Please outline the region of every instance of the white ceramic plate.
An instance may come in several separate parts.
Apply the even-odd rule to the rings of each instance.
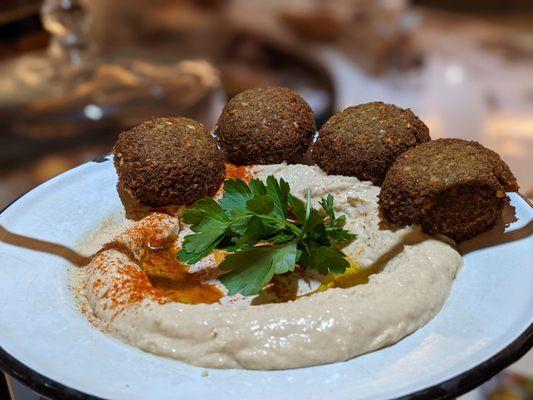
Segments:
[[[416,398],[448,398],[465,392],[490,377],[526,352],[533,343],[533,267],[532,208],[518,194],[510,194],[512,207],[506,208],[502,221],[491,231],[463,244],[464,265],[455,282],[450,296],[443,309],[430,323],[394,346],[341,363],[284,371],[207,370],[183,363],[142,352],[98,331],[77,310],[68,286],[71,264],[66,260],[79,258],[70,248],[74,248],[108,216],[124,214],[123,206],[116,191],[117,178],[111,161],[104,158],[72,170],[42,185],[15,202],[0,215],[0,368],[44,395],[59,399],[175,399],[179,398],[254,399],[379,399],[403,397]]]

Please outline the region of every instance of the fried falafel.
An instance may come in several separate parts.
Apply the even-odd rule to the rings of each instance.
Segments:
[[[124,189],[140,202],[153,206],[173,204],[188,204],[202,197],[213,194],[220,186],[224,178],[225,168],[224,162],[215,142],[206,128],[200,123],[191,119],[180,117],[159,118],[144,122],[120,134],[114,148],[114,164]]]
[[[391,104],[380,102],[372,102],[346,108],[332,117],[320,129],[318,139],[312,147],[312,153],[313,161],[327,173],[341,175],[354,176],[362,180],[369,180],[377,185],[381,184],[389,167],[399,155],[408,149],[426,141],[430,140],[429,131],[426,125],[409,109],[403,109]]]
[[[415,224],[421,225],[424,231],[431,234],[440,233],[448,236],[457,241],[466,240],[490,228],[501,215],[503,207],[507,199],[505,191],[518,191],[517,182],[509,168],[496,153],[475,142],[456,139],[439,139],[424,143],[407,151],[398,157],[387,173],[379,195],[379,209],[386,219],[401,226]]]
[[[310,107],[304,99],[295,92],[290,89],[282,87],[270,87],[246,90],[232,98],[225,106],[219,118],[215,132],[219,143],[229,159],[237,165],[264,164],[269,164],[285,162],[292,163],[299,162],[309,146],[316,129],[313,113]]]

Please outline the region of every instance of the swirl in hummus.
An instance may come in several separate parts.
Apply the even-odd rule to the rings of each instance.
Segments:
[[[101,250],[86,268],[82,268],[76,281],[84,307],[98,326],[119,339],[146,351],[184,361],[198,366],[218,368],[240,368],[266,370],[295,368],[342,361],[395,343],[424,325],[441,310],[463,260],[457,251],[447,243],[422,233],[418,227],[390,228],[380,222],[377,203],[379,188],[353,177],[327,175],[316,166],[276,164],[249,167],[249,172],[261,180],[272,174],[289,182],[293,195],[304,199],[306,189],[310,188],[313,203],[329,193],[335,195],[336,209],[347,216],[346,228],[357,235],[357,239],[342,250],[365,271],[372,272],[367,283],[345,288],[333,288],[303,296],[289,302],[254,305],[236,303],[226,298],[216,282],[217,256],[213,254],[190,268],[196,279],[194,288],[204,292],[209,304],[192,304],[162,294],[161,289],[152,283],[142,268],[148,248],[178,247],[190,230],[179,221],[179,217],[161,213],[154,213],[129,227]]]

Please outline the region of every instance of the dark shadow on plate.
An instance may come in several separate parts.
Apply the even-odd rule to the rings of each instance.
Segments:
[[[111,160],[105,156],[103,156],[101,155],[96,157],[91,161],[97,163],[101,163],[106,162]]]
[[[458,246],[459,250],[462,255],[485,248],[496,246],[525,238],[533,234],[533,220],[523,227],[506,233],[505,230],[510,224],[517,221],[514,207],[508,204],[503,208],[502,217],[498,219],[492,229],[481,234],[469,240],[459,243]]]
[[[49,254],[55,255],[65,259],[76,266],[82,266],[86,265],[90,262],[92,257],[87,257],[80,254],[74,250],[63,245],[38,239],[33,238],[8,231],[7,229],[0,225],[0,242]]]

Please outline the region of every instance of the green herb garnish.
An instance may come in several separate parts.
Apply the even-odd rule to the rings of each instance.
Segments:
[[[331,194],[320,200],[321,211],[311,207],[310,192],[308,188],[305,202],[291,194],[289,184],[282,179],[278,180],[270,175],[265,182],[253,178],[249,184],[239,179],[227,179],[224,184],[224,196],[217,202],[210,198],[201,199],[184,212],[184,222],[191,225],[193,233],[185,237],[182,249],[178,253],[179,260],[190,264],[194,264],[209,254],[216,248],[223,249],[229,253],[218,267],[227,272],[219,278],[227,289],[230,296],[239,293],[246,295],[256,295],[275,275],[294,271],[296,263],[305,268],[315,269],[324,275],[331,273],[335,275],[343,273],[349,265],[344,254],[339,248],[353,240],[356,236],[343,228],[347,218],[343,215],[335,216],[333,205],[334,198]]]

